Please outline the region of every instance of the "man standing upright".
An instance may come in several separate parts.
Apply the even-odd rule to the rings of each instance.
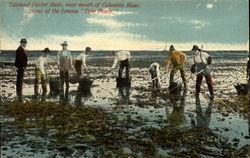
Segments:
[[[61,89],[64,94],[64,81],[66,85],[66,92],[69,88],[69,78],[70,72],[72,65],[72,58],[71,53],[67,48],[68,45],[66,41],[63,41],[65,42],[61,44],[62,48],[62,50],[57,53],[57,58],[58,66],[60,73],[61,85]]]
[[[24,72],[27,66],[28,59],[27,57],[26,50],[27,40],[25,39],[21,39],[20,44],[21,45],[17,48],[16,53],[15,66],[17,69],[17,75],[16,88],[16,92],[18,99],[18,101],[22,101],[23,99],[22,90],[23,86],[22,86],[23,84]]]
[[[180,71],[181,75],[184,85],[185,91],[187,90],[187,86],[185,72],[184,64],[186,59],[186,55],[183,53],[179,51],[176,51],[173,45],[171,45],[170,48],[169,53],[166,60],[166,70],[167,72],[170,66],[170,64],[172,65],[172,69],[170,75],[170,80],[169,82],[170,88],[171,86],[174,82],[174,77],[178,70]]]
[[[207,52],[202,52],[197,45],[194,45],[192,49],[193,53],[195,54],[194,61],[194,65],[192,65],[193,69],[195,69],[190,71],[195,72],[197,73],[196,86],[196,96],[199,96],[200,91],[201,87],[201,85],[203,77],[204,76],[206,80],[210,93],[210,99],[212,99],[214,98],[214,94],[213,81],[211,74],[211,70],[209,66],[212,62],[212,60],[211,56],[206,53]]]
[[[126,78],[129,79],[130,63],[130,52],[128,51],[119,51],[113,54],[115,54],[115,57],[112,68],[113,69],[115,68],[118,62],[120,62],[120,65],[118,74],[119,78],[122,78],[123,69],[126,68]]]

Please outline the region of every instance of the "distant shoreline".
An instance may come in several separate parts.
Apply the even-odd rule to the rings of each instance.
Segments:
[[[217,52],[223,51],[224,52],[248,52],[248,50],[202,50],[202,51]],[[139,52],[143,51],[148,52],[168,52],[168,50],[162,51],[164,50],[129,50],[127,51],[135,52]],[[119,50],[91,50],[94,52],[102,52],[100,51],[104,52],[108,52],[117,51]],[[75,52],[84,51],[82,50],[70,50],[69,48],[70,51]],[[192,50],[179,50],[177,51],[189,52]],[[0,52],[7,51],[17,51],[15,50],[0,50]],[[41,50],[27,50],[30,51],[43,51]],[[61,51],[59,50],[50,50],[53,51]]]

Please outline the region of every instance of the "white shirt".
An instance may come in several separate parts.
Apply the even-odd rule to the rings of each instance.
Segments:
[[[116,67],[114,66],[116,66],[118,61],[122,61],[125,60],[130,59],[130,52],[128,51],[120,51],[115,54],[115,58],[112,66],[112,69]]]
[[[40,56],[36,61],[36,67],[40,69],[43,76],[44,74],[45,76],[45,72],[46,58],[44,56]]]
[[[82,68],[87,68],[86,67],[86,62],[87,54],[84,52],[83,52],[75,58],[77,59],[75,60],[81,60],[82,62]],[[82,69],[82,70],[83,70],[84,69]]]
[[[195,63],[203,63],[207,64],[207,60],[210,55],[209,55],[205,52],[200,52],[196,54],[195,55],[194,59]]]
[[[156,71],[157,77],[153,79],[152,78],[150,72],[149,75],[150,79],[153,80],[157,79],[158,77],[158,81],[160,85],[161,84],[160,77],[160,67],[159,63],[155,62],[154,62],[150,65],[149,69],[149,71],[151,67],[155,66],[156,67]]]
[[[61,50],[63,51],[59,51],[57,54],[57,58],[58,66],[60,66],[60,58],[63,57],[68,57],[70,60],[72,66],[72,59],[71,52],[68,50]]]

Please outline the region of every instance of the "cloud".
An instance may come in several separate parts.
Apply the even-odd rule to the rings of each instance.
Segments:
[[[201,5],[201,3],[200,3],[196,5],[196,7],[200,7]]]
[[[214,5],[209,3],[210,4],[208,4],[205,6],[209,9],[211,9],[215,6]]]
[[[135,23],[127,22],[123,21],[119,21],[113,18],[102,17],[98,16],[93,16],[95,17],[91,17],[86,19],[87,23],[97,25],[101,25],[109,29],[115,29],[113,28],[121,29],[123,27],[128,27],[139,26],[143,26],[143,24]]]
[[[210,23],[209,21],[202,20],[192,19],[194,20],[190,20],[189,23],[195,25],[195,29],[201,29],[201,28],[206,26],[211,24]]]
[[[69,44],[69,50],[84,50],[85,46],[89,46],[95,50],[159,50],[157,51],[163,50],[167,43],[167,50],[170,45],[174,45],[177,50],[190,50],[194,44],[199,45],[203,45],[205,50],[249,50],[246,47],[246,42],[239,44],[235,44],[227,43],[229,44],[206,42],[208,43],[196,41],[184,42],[159,41],[149,40],[144,36],[139,36],[135,39],[133,34],[122,32],[104,33],[100,33],[90,32],[78,36],[58,35],[46,35],[40,38],[28,38],[28,44],[27,46],[28,50],[41,50],[48,46],[52,50],[60,50],[61,48],[60,43],[66,40]],[[14,50],[19,46],[19,42],[22,37],[13,36],[9,36],[6,34],[2,34],[1,39],[0,37],[1,42],[1,46],[2,50]]]
[[[185,23],[194,25],[195,30],[196,29],[200,29],[211,24],[210,23],[209,21],[194,19],[189,20],[191,19],[186,19],[179,17],[162,17],[159,19],[164,20],[168,20],[168,22],[175,23]]]
[[[26,7],[24,7],[23,16],[24,19],[21,23],[21,25],[25,25],[25,24],[29,23],[30,20],[34,18],[34,13],[30,12],[30,8]]]
[[[122,11],[115,10],[111,10],[107,8],[106,8],[102,10],[105,10],[109,11],[109,10],[113,12],[111,14],[99,13],[97,12],[92,15],[94,15],[100,17],[114,17],[128,15],[133,14],[137,14],[137,12]]]

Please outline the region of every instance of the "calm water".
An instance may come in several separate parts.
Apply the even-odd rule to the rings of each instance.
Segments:
[[[168,53],[169,52],[157,51],[131,51],[131,62],[132,66],[139,67],[146,67],[152,63],[153,62],[157,62],[161,64],[162,65],[164,65],[165,60]],[[215,63],[219,64],[228,63],[234,63],[238,64],[242,63],[242,59],[246,59],[248,55],[249,54],[245,51],[209,51],[211,52],[207,52],[213,57]],[[112,51],[92,51],[92,53],[88,56],[87,63],[88,65],[101,66],[111,66],[113,59]],[[15,50],[10,50],[12,51],[3,51],[0,55],[0,62],[14,62],[15,58]],[[28,53],[28,57],[30,61],[34,60],[40,56],[42,52],[38,51],[29,51]],[[49,56],[49,60],[56,60],[57,51],[52,51],[51,55]],[[184,51],[184,53],[188,55],[188,60],[192,61],[193,54],[189,51]],[[73,58],[74,58],[82,52],[80,51],[71,51]]]

